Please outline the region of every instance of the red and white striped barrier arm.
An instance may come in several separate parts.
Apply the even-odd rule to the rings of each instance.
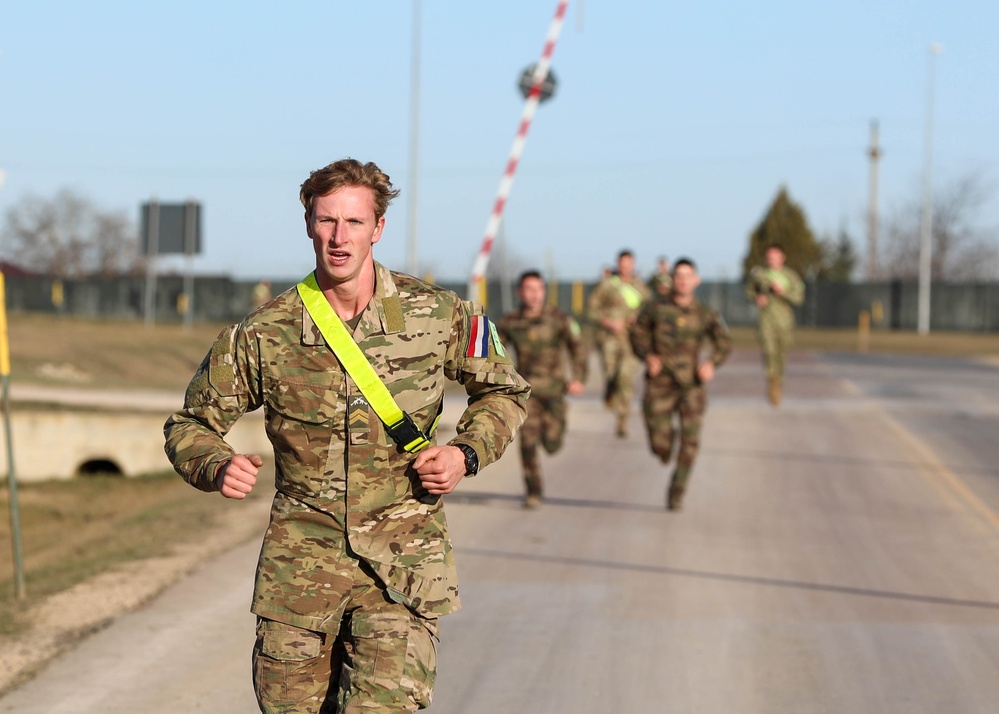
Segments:
[[[491,214],[488,220],[481,248],[474,262],[468,286],[468,298],[485,303],[484,279],[494,240],[500,225],[504,208],[509,195],[531,123],[540,101],[541,87],[548,74],[555,45],[560,34],[569,0],[559,0],[553,20],[550,26],[540,61],[536,64],[531,91],[526,100],[520,123],[499,188],[496,200]]]

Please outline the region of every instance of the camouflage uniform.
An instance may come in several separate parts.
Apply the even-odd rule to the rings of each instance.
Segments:
[[[657,355],[663,362],[662,371],[655,377],[646,376],[646,390],[643,403],[644,414],[651,451],[666,465],[671,461],[674,438],[673,414],[678,412],[680,429],[679,451],[669,490],[669,503],[672,510],[680,507],[699,445],[699,437],[703,416],[707,406],[706,390],[696,374],[701,348],[706,339],[714,346],[710,361],[718,368],[731,353],[732,345],[727,326],[716,311],[694,299],[689,306],[678,305],[671,296],[656,295],[643,306],[630,333],[631,343],[636,355],[643,360],[650,354]]]
[[[501,339],[516,350],[516,369],[531,384],[531,397],[528,402],[528,416],[518,436],[527,494],[539,498],[544,494],[537,448],[540,444],[549,455],[557,452],[562,446],[566,423],[566,403],[565,352],[571,360],[572,379],[585,383],[587,375],[587,351],[578,325],[574,319],[554,307],[546,307],[538,317],[527,317],[520,311],[507,314],[501,320],[498,327]]]
[[[599,283],[590,296],[588,302],[588,315],[595,322],[606,380],[605,403],[618,417],[618,434],[624,436],[634,390],[634,379],[639,366],[628,340],[627,325],[631,325],[640,306],[651,295],[647,286],[637,275],[627,282],[615,275]],[[623,320],[627,327],[619,334],[615,334],[598,323],[602,320]]]
[[[460,608],[453,557],[442,502],[420,502],[420,480],[410,465],[415,456],[397,447],[328,346],[294,288],[249,315],[243,322],[222,331],[188,387],[184,408],[171,416],[165,424],[166,452],[181,477],[203,491],[219,490],[218,468],[235,454],[223,438],[242,413],[264,407],[266,432],[274,448],[276,493],[258,564],[251,610],[260,618],[254,661],[258,696],[268,700],[274,711],[318,711],[340,686],[340,713],[358,711],[345,703],[363,700],[364,712],[414,711],[428,705],[435,677],[436,618]],[[472,318],[473,307],[447,291],[375,264],[375,292],[352,333],[355,340],[403,410],[428,434],[441,410],[446,378],[463,384],[470,398],[451,444],[472,445],[483,467],[499,458],[525,417],[529,389],[481,318]],[[487,327],[483,340],[471,339],[472,325]]]
[[[758,265],[750,271],[747,287],[747,298],[755,302],[758,295],[766,295],[768,304],[760,309],[758,337],[763,349],[766,373],[771,386],[771,399],[776,404],[780,398],[780,384],[783,378],[787,353],[792,343],[795,322],[794,307],[803,304],[805,291],[804,284],[796,272],[785,266],[777,270]],[[783,284],[785,293],[782,297],[772,291],[771,284],[776,281]]]

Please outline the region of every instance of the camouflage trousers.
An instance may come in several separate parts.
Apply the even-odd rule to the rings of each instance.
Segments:
[[[666,465],[671,461],[677,432],[674,426],[674,414],[679,420],[679,445],[676,465],[671,486],[681,492],[686,486],[698,451],[703,417],[707,407],[707,393],[702,385],[680,386],[668,375],[662,375],[647,380],[643,406],[644,417],[651,451]]]
[[[634,395],[634,382],[641,363],[634,354],[626,337],[606,335],[600,343],[601,355],[605,379],[605,402],[610,410],[623,419],[630,413],[631,405]]]
[[[543,485],[538,450],[539,445],[549,454],[554,454],[561,448],[565,434],[567,405],[565,399],[561,396],[550,397],[531,395],[527,405],[527,417],[518,435],[525,484],[528,495],[543,496]]]
[[[253,655],[253,679],[260,711],[267,714],[384,714],[415,711],[429,706],[436,677],[436,656],[437,620],[423,618],[387,597],[383,586],[365,563],[358,561],[338,634],[317,632],[258,617]]]
[[[782,380],[784,373],[787,354],[793,342],[793,326],[774,319],[761,318],[759,326],[758,337],[763,351],[765,368],[768,379]]]

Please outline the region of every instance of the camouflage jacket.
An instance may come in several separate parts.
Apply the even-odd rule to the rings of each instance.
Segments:
[[[545,307],[539,317],[525,317],[521,311],[509,313],[500,320],[498,328],[501,339],[516,350],[516,369],[531,384],[532,396],[547,397],[561,396],[565,393],[567,382],[565,375],[566,354],[571,362],[572,379],[585,383],[587,376],[587,349],[581,337],[581,331],[575,320],[554,307]]]
[[[696,372],[703,344],[707,340],[711,342],[713,350],[710,359],[717,368],[728,358],[733,348],[728,329],[721,317],[715,310],[695,300],[686,307],[678,305],[671,295],[665,296],[657,295],[643,305],[630,332],[631,345],[636,355],[643,361],[648,354],[658,355],[663,361],[663,375],[668,375],[681,387],[691,386],[698,383]]]
[[[794,307],[804,303],[805,289],[803,281],[795,271],[785,266],[778,270],[771,269],[764,266],[757,266],[751,269],[747,283],[746,291],[747,299],[754,301],[758,295],[766,295],[768,299],[767,305],[760,309],[761,320],[773,320],[794,325]],[[785,291],[783,296],[774,293],[771,286],[775,282],[780,283]]]
[[[650,290],[646,283],[636,276],[627,282],[621,280],[619,276],[614,275],[598,284],[589,297],[587,304],[589,317],[597,323],[601,320],[622,320],[626,323],[631,323],[636,315],[641,304],[650,297]],[[598,326],[599,330],[606,335],[612,334],[602,326]]]
[[[222,331],[188,387],[184,407],[169,418],[165,425],[166,453],[184,480],[205,491],[218,490],[216,472],[234,453],[223,438],[242,413],[264,407],[266,433],[274,449],[276,494],[259,561],[252,610],[258,615],[309,629],[334,632],[338,624],[329,622],[329,580],[321,580],[325,552],[347,548],[369,564],[384,583],[389,596],[428,617],[445,614],[459,609],[454,562],[441,499],[430,505],[417,500],[419,483],[410,465],[415,456],[396,446],[322,337],[294,287]],[[352,335],[401,408],[428,434],[441,410],[446,378],[463,384],[470,399],[451,444],[468,444],[476,450],[481,468],[498,459],[524,420],[530,387],[516,372],[487,320],[453,293],[375,264],[376,290]],[[309,533],[311,537],[291,537],[288,533]]]

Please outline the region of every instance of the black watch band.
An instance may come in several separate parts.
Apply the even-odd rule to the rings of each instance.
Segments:
[[[478,457],[473,447],[466,444],[456,444],[457,447],[462,450],[465,456],[465,476],[474,476],[477,472],[479,467],[478,462]]]

